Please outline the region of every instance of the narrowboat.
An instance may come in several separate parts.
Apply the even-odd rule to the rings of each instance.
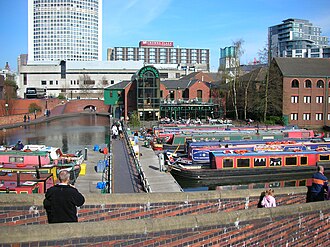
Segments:
[[[301,129],[279,130],[259,130],[255,131],[247,130],[243,130],[238,129],[238,130],[213,131],[203,132],[201,133],[197,131],[193,133],[173,134],[173,138],[170,138],[171,142],[166,142],[163,146],[163,150],[173,151],[180,152],[184,152],[186,143],[190,141],[191,142],[219,141],[232,141],[263,140],[267,141],[289,139],[301,139],[314,138],[315,136],[312,130]]]
[[[227,178],[235,180],[245,178],[252,179],[255,177],[259,179],[262,177],[277,176],[281,178],[284,176],[300,175],[309,174],[315,171],[316,165],[321,164],[328,170],[330,167],[330,151],[325,148],[321,150],[309,150],[265,151],[236,150],[231,152],[215,151],[210,151],[210,165],[206,166],[196,165],[184,165],[183,163],[179,163],[180,158],[173,162],[167,161],[168,168],[173,175],[191,179],[204,180],[221,180]]]
[[[1,171],[0,174],[0,193],[9,193],[22,194],[41,193],[45,193],[47,189],[54,185],[54,181],[53,174],[49,173],[42,173],[38,172],[34,173],[14,172],[5,172]]]
[[[62,169],[67,169],[70,173],[70,181],[73,185],[78,177],[81,169],[80,165],[83,160],[83,156],[80,152],[76,154],[63,154],[59,148],[49,147],[42,145],[26,145],[22,151],[18,150],[12,150],[0,151],[0,162],[2,171],[13,172],[34,172],[37,167],[40,173],[52,173],[54,178],[57,179],[57,173]]]
[[[296,151],[317,150],[321,151],[324,149],[330,149],[330,142],[312,142],[309,140],[296,140],[298,141],[292,140],[267,142],[261,141],[234,142],[226,142],[225,145],[221,144],[208,146],[207,141],[205,146],[192,144],[188,145],[187,158],[191,159],[192,163],[210,163],[209,154],[212,151],[234,152],[237,150],[260,151],[258,152],[267,151]]]

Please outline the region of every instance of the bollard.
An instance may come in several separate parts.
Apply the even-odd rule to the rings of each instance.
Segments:
[[[86,147],[85,149],[84,160],[87,160],[87,153],[88,149]]]
[[[159,153],[158,158],[159,156],[159,168],[160,172],[163,172],[164,170],[164,154],[163,153]]]

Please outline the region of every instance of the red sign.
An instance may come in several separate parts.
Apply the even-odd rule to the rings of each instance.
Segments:
[[[140,47],[151,47],[149,46],[156,47],[173,47],[173,42],[171,41],[140,41],[139,44]]]

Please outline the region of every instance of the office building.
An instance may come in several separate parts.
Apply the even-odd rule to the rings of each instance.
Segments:
[[[276,58],[272,60],[269,78],[270,83],[268,93],[268,99],[272,99],[271,103],[268,107],[268,112],[273,113],[281,109],[284,122],[287,125],[296,125],[301,127],[314,128],[319,128],[323,126],[330,126],[330,98],[329,94],[330,72],[330,59],[322,58]]]
[[[326,57],[326,53],[325,55],[322,49],[328,47],[329,38],[321,35],[321,28],[315,26],[307,20],[297,19],[290,18],[285,20],[281,24],[269,27],[268,44],[269,44],[270,58],[277,57],[290,57],[313,58],[317,57],[321,58]]]
[[[103,89],[108,86],[116,84],[124,80],[129,80],[143,65],[143,61],[56,61],[51,61],[47,62],[43,61],[31,61],[26,64],[24,62],[25,55],[19,61],[17,84],[19,88],[18,94],[21,98],[25,97],[26,88],[31,87],[41,88],[45,89],[48,97],[56,97],[61,95],[67,98],[103,98]],[[177,69],[175,65],[154,65],[159,71],[159,75],[162,80],[171,79],[175,80],[185,75],[186,71]]]
[[[71,61],[89,61],[102,60],[102,0],[28,0],[28,57],[29,61],[58,61],[62,60]]]
[[[186,68],[189,70],[198,71],[209,71],[210,66],[209,57],[209,49],[184,48],[174,47],[174,43],[171,41],[139,41],[139,47],[119,47],[109,48],[107,52],[107,60],[114,61],[142,61],[146,64],[176,64],[183,69]]]
[[[234,46],[228,46],[230,47],[220,48],[220,54],[219,65],[220,69],[228,69],[235,68],[237,67],[236,56],[236,47]],[[239,66],[239,63],[238,64]]]

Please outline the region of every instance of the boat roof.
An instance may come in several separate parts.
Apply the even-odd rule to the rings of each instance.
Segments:
[[[287,155],[291,155],[296,154],[294,155],[311,154],[317,154],[315,153],[324,154],[330,154],[330,150],[328,151],[321,151],[323,152],[312,150],[292,151],[287,150],[283,151],[256,151],[246,150],[246,152],[244,153],[235,153],[234,151],[230,153],[226,153],[222,150],[223,151],[210,151],[210,155],[217,156],[215,157],[222,156],[247,156],[274,156]]]

